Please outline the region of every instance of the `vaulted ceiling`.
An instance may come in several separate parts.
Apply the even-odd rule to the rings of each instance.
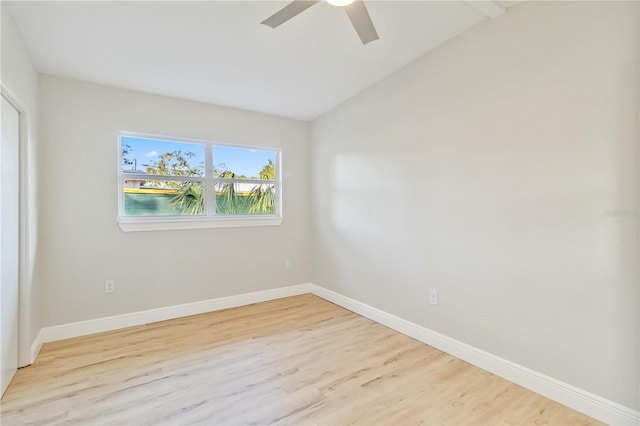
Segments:
[[[461,1],[369,1],[365,2],[381,39],[363,46],[343,10],[322,1],[274,30],[259,23],[286,5],[287,1],[65,1],[4,1],[18,25],[38,70],[44,73],[123,88],[137,90],[306,120],[311,120],[467,29],[502,12],[515,2]]]

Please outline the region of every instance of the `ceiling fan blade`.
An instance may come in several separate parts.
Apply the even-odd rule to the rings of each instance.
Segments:
[[[365,5],[362,0],[356,0],[351,4],[344,7],[347,14],[351,22],[359,36],[363,44],[366,44],[372,41],[379,39],[379,37]]]
[[[262,22],[260,23],[270,27],[275,28],[292,18],[298,15],[315,4],[319,2],[319,0],[295,0]]]

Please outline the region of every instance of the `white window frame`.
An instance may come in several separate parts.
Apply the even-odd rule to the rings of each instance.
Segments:
[[[124,232],[192,229],[241,227],[252,226],[267,226],[280,225],[282,221],[282,182],[281,161],[282,153],[280,148],[186,138],[124,131],[120,131],[117,136],[118,162],[118,224]],[[150,180],[164,180],[198,182],[203,182],[205,194],[204,214],[197,216],[184,215],[178,216],[124,216],[124,182],[126,178],[140,179],[141,177]],[[160,140],[170,142],[189,143],[205,146],[205,177],[171,176],[127,173],[122,166],[122,137],[129,137]],[[276,177],[275,181],[271,181],[247,179],[221,179],[213,176],[213,149],[216,146],[275,151],[276,155],[275,162]],[[276,188],[276,210],[274,214],[248,215],[216,215],[215,185],[221,182],[230,183],[252,183],[257,184],[274,183]]]

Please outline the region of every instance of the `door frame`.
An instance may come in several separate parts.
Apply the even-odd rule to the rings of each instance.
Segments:
[[[28,143],[29,139],[27,115],[26,110],[19,101],[4,84],[0,83],[0,95],[6,99],[19,113],[19,136],[18,140],[19,170],[19,239],[18,256],[19,260],[18,273],[18,360],[18,368],[32,364],[30,329],[31,310],[27,279],[30,275],[28,270],[32,269],[33,263],[30,257],[29,243],[30,229],[28,221],[29,204],[28,169]]]

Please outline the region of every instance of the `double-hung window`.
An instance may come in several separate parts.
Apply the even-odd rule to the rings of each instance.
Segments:
[[[210,142],[122,133],[119,138],[119,224],[124,231],[244,226],[275,225],[281,223],[281,191],[280,176],[281,154],[279,149],[233,145]]]

